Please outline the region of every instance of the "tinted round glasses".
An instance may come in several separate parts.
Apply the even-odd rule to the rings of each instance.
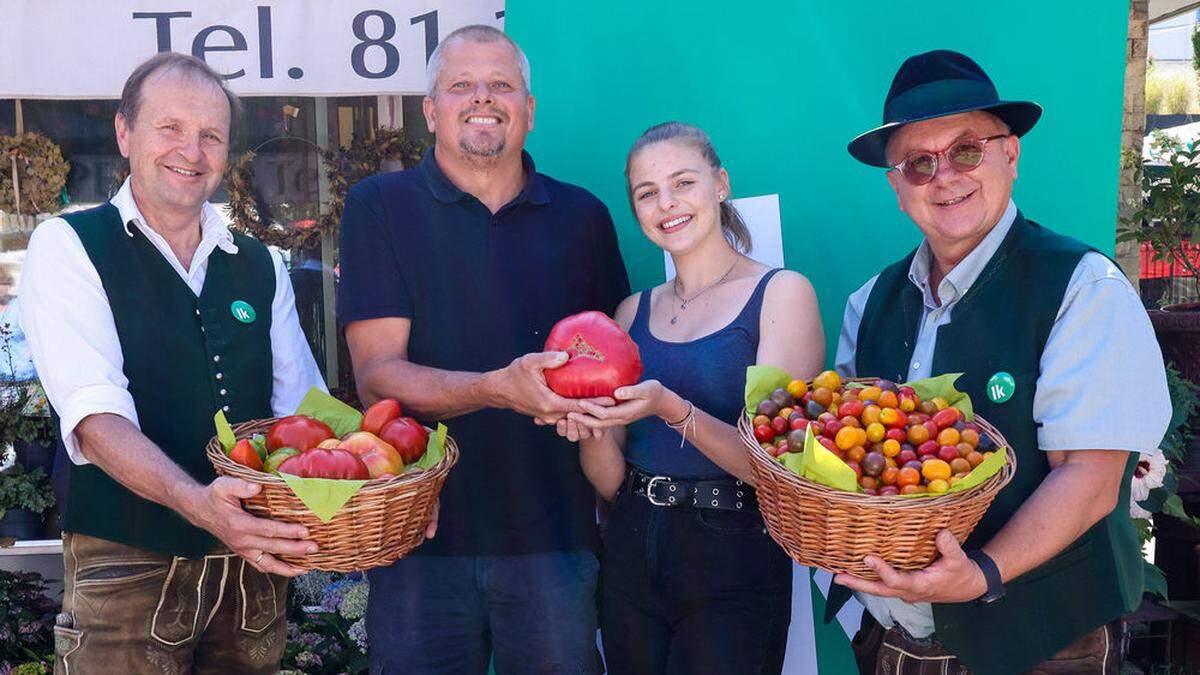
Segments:
[[[923,151],[913,151],[905,159],[891,168],[897,170],[910,184],[918,186],[927,184],[932,181],[937,172],[940,159],[944,157],[952,168],[961,173],[967,173],[978,167],[982,162],[986,145],[989,141],[1006,137],[1010,134],[1002,134],[978,139],[965,138],[957,140],[949,147],[939,152]]]

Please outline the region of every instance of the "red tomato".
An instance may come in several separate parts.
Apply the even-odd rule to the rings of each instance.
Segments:
[[[428,432],[421,424],[411,417],[400,417],[385,424],[379,435],[382,440],[396,449],[406,465],[416,461],[426,452],[429,436]]]
[[[342,449],[314,448],[286,460],[279,467],[279,472],[306,478],[353,479],[370,479],[370,474],[367,468],[359,458],[350,452]]]
[[[230,459],[237,463],[257,471],[262,471],[263,467],[262,461],[258,453],[248,439],[240,439],[236,444],[229,454]]]
[[[948,407],[939,411],[932,416],[932,421],[937,424],[939,428],[943,429],[952,426],[961,419],[960,411],[952,407]]]
[[[587,311],[560,320],[552,329],[545,343],[545,351],[566,351],[570,359],[560,367],[544,371],[544,376],[550,389],[567,398],[611,397],[617,388],[634,384],[640,379],[643,369],[638,347],[617,323],[601,312]]]
[[[303,452],[317,446],[322,441],[336,436],[329,426],[313,418],[302,415],[292,415],[279,420],[272,426],[267,435],[267,447],[270,453],[282,447],[292,447]]]
[[[365,411],[360,426],[360,430],[368,432],[378,436],[384,425],[402,415],[400,404],[395,399],[387,398],[377,402]]]
[[[775,435],[774,429],[769,425],[761,425],[756,427],[754,432],[756,440],[762,443],[769,443],[773,442]]]

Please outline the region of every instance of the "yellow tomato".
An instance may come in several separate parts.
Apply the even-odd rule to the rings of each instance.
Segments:
[[[921,472],[927,481],[932,481],[940,479],[944,481],[950,478],[952,474],[950,465],[946,462],[940,459],[932,459],[925,462],[922,467]]]
[[[836,389],[841,386],[842,382],[840,375],[836,372],[831,370],[827,370],[822,372],[813,379],[813,387],[825,387],[832,390]]]
[[[877,421],[868,424],[866,428],[867,440],[873,443],[883,441],[887,429]]]
[[[801,399],[808,391],[808,386],[806,382],[802,380],[792,380],[787,386],[788,393],[795,399]]]

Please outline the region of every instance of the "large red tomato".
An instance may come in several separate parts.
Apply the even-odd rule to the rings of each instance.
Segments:
[[[279,467],[279,472],[291,474],[303,478],[358,479],[365,480],[371,477],[368,468],[359,458],[347,450],[337,449],[314,448],[287,459]]]
[[[295,448],[303,452],[317,446],[322,441],[336,436],[328,425],[316,419],[303,415],[293,415],[281,419],[272,426],[267,435],[267,449],[272,452],[282,447],[290,447]]]
[[[560,320],[552,329],[545,344],[545,351],[566,351],[570,357],[564,365],[544,372],[548,386],[561,396],[569,398],[586,398],[612,396],[615,389],[636,383],[642,375],[643,367],[637,346],[629,336],[617,323],[601,312],[587,311]]]

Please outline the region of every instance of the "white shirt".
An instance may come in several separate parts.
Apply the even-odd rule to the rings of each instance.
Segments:
[[[103,413],[118,414],[138,426],[137,414],[123,369],[123,357],[113,315],[100,278],[75,230],[61,217],[42,222],[31,236],[22,269],[20,320],[41,382],[49,400],[61,419],[61,435],[73,463],[88,464],[80,449],[75,427],[87,416]],[[291,414],[312,385],[326,389],[299,323],[291,281],[278,251],[270,250],[277,280],[272,305],[271,341],[273,380],[271,406],[275,415]],[[205,201],[201,215],[201,241],[186,270],[163,237],[146,224],[134,200],[128,178],[110,202],[116,207],[130,237],[135,226],[143,233],[198,297],[203,287],[209,255],[217,248],[233,255],[238,251],[233,236],[215,208]]]
[[[1041,451],[1100,449],[1157,454],[1172,413],[1161,352],[1139,296],[1122,272],[1107,257],[1088,251],[1078,263],[1069,282],[1041,356],[1032,411]],[[933,289],[928,282],[933,257],[927,241],[922,242],[909,268],[909,281],[922,291],[924,303],[908,375],[909,381],[933,376],[932,364],[939,327],[949,324],[955,304],[965,295],[999,247],[1015,221],[1017,209],[1012,201],[993,230]],[[926,637],[935,631],[929,603],[906,604],[902,600],[855,594],[882,625],[889,627],[898,621],[912,637]],[[878,278],[878,274],[848,298],[835,364],[837,370],[850,378],[856,376],[856,343],[865,305]],[[1129,414],[1129,401],[1136,401],[1137,414]]]

